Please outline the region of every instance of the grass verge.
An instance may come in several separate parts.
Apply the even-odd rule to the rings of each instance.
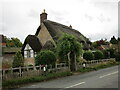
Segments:
[[[86,67],[85,69],[82,68],[78,70],[80,72],[85,73],[83,72],[88,72],[101,69],[113,66],[118,65],[120,65],[120,62],[113,61],[109,61],[109,62],[98,64],[90,67]]]
[[[3,81],[2,84],[2,88],[5,89],[14,88],[18,88],[22,85],[27,84],[31,82],[34,83],[35,82],[39,82],[52,79],[55,78],[69,76],[73,74],[71,73],[67,71],[68,72],[51,73],[50,73],[45,76],[37,76],[24,78],[14,79],[16,80],[11,80]]]

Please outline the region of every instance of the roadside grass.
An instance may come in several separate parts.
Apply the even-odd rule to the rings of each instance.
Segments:
[[[89,67],[79,69],[78,71],[82,73],[87,72],[88,72],[101,69],[113,66],[118,65],[120,65],[120,62],[112,61],[108,61],[110,62],[102,63]]]
[[[38,82],[49,80],[55,78],[63,77],[72,75],[72,73],[67,71],[68,72],[51,73],[49,73],[45,76],[46,75],[40,76],[36,76],[32,77],[22,78],[11,80],[3,81],[2,84],[2,88],[5,89],[14,88],[18,88],[23,85],[26,84],[30,83],[33,82],[31,83]]]

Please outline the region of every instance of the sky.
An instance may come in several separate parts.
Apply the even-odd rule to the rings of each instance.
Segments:
[[[15,37],[19,38],[23,43],[28,34],[34,35],[37,29],[40,24],[40,15],[43,11],[43,9],[45,9],[47,14],[48,14],[48,20],[54,21],[68,26],[72,25],[72,29],[73,28],[77,30],[92,41],[100,40],[101,39],[105,39],[110,40],[110,38],[114,35],[117,39],[118,35],[118,1],[120,0],[1,0],[0,3],[0,34],[3,34],[8,37]]]

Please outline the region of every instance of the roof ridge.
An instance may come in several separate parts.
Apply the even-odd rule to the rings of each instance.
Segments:
[[[49,21],[55,24],[58,24],[69,28],[70,29],[76,30],[66,25],[62,24],[61,23],[49,20],[44,20],[44,22]]]
[[[68,26],[60,23],[58,22],[53,21],[49,20],[44,20],[43,24],[45,22],[49,22],[47,21],[54,23],[52,24],[56,24],[64,26],[65,29],[67,26],[67,29],[72,30],[82,35],[79,31]]]

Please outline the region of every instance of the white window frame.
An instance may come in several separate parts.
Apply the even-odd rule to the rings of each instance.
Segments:
[[[27,58],[34,57],[34,50],[32,50],[32,48],[28,45],[30,44],[26,44],[26,46],[24,50],[24,57]]]

